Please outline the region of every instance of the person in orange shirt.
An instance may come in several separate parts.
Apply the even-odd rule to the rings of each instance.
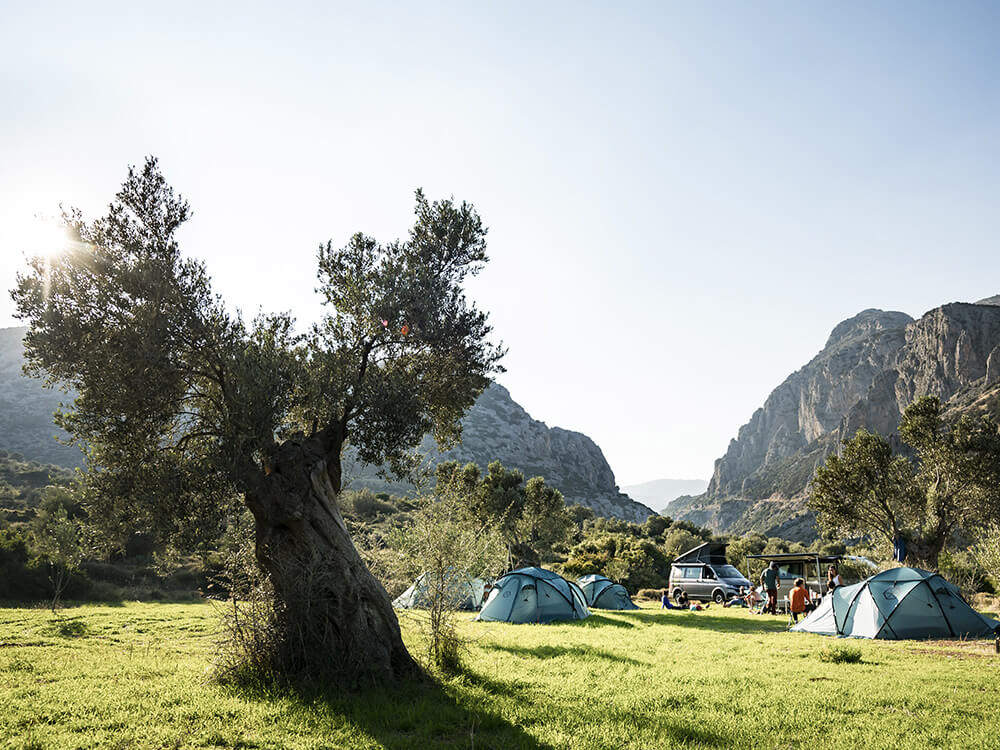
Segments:
[[[798,615],[806,612],[807,605],[811,604],[811,599],[808,591],[805,586],[805,582],[803,578],[797,578],[794,583],[794,586],[789,594],[789,607],[793,621],[797,623]]]

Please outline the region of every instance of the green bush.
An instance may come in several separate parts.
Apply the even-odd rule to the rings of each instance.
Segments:
[[[829,663],[846,663],[851,664],[862,663],[862,654],[861,650],[855,647],[834,645],[823,649],[819,654],[820,660]]]

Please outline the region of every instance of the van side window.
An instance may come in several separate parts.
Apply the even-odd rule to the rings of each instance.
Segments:
[[[698,579],[700,575],[701,571],[701,567],[692,567],[691,566],[683,568],[683,578],[688,579]]]
[[[709,567],[705,565],[702,575],[703,579],[710,580],[714,580],[716,577],[713,570]]]

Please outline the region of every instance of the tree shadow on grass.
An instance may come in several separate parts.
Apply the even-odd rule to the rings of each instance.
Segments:
[[[561,624],[566,624],[578,627],[591,628],[608,626],[622,628],[632,628],[636,627],[635,623],[605,616],[591,611],[590,616],[580,620],[569,621]]]
[[[648,624],[665,624],[719,632],[753,634],[787,631],[789,621],[787,617],[775,617],[764,615],[747,615],[743,617],[726,615],[722,616],[714,615],[711,610],[696,612],[677,610],[670,610],[666,612],[657,611],[627,612],[619,613],[623,617]]]
[[[548,645],[533,647],[510,646],[493,644],[491,649],[507,652],[519,656],[532,657],[541,659],[568,656],[588,658],[600,658],[610,661],[645,666],[645,664],[630,657],[621,656],[607,651],[588,646],[554,646]]]
[[[342,746],[345,733],[360,745],[365,735],[388,750],[422,750],[430,748],[482,748],[486,750],[554,750],[551,746],[541,742],[491,709],[491,702],[485,701],[476,690],[463,690],[463,687],[479,687],[491,697],[521,698],[520,684],[500,682],[466,671],[450,683],[442,683],[429,676],[420,679],[406,680],[394,685],[367,688],[352,692],[340,692],[330,689],[297,691],[289,696],[297,705],[295,710],[306,712],[318,735],[328,734],[331,747]],[[266,700],[265,696],[257,695],[255,699]]]

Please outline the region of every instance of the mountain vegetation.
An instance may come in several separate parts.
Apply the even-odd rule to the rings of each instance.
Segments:
[[[599,515],[642,523],[653,511],[617,488],[613,473],[599,447],[586,435],[546,424],[531,417],[500,384],[491,383],[461,419],[461,438],[455,446],[443,450],[429,433],[424,436],[417,450],[418,463],[410,468],[432,476],[436,465],[444,461],[473,462],[483,470],[496,459],[528,476],[542,476],[572,504],[588,506]],[[24,375],[23,338],[27,328],[0,329],[0,403],[5,407],[0,414],[0,423],[10,427],[0,431],[0,449],[23,453],[28,459],[69,467],[82,466],[83,455],[76,446],[60,444],[54,436],[69,440],[69,435],[52,421],[61,402],[72,402],[71,395],[44,388],[42,380]],[[391,466],[360,462],[357,452],[348,444],[343,463],[343,487],[402,496],[417,494],[419,479],[394,476]]]

